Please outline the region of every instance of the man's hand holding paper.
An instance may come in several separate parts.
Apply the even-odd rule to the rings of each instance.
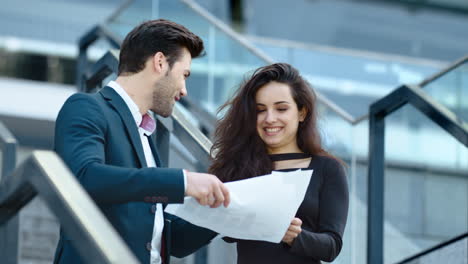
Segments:
[[[185,198],[184,204],[171,204],[166,207],[165,211],[180,217],[192,223],[212,230],[226,236],[240,239],[261,240],[278,243],[282,240],[304,197],[312,175],[312,170],[298,170],[290,172],[281,172],[273,171],[272,174],[233,182],[226,183],[225,186],[229,189],[231,201],[229,207],[212,208],[198,204],[196,200],[190,197]]]

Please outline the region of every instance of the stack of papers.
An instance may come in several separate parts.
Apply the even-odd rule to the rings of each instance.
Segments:
[[[269,241],[277,244],[282,240],[304,197],[312,176],[312,170],[299,170],[289,172],[278,172],[274,170],[271,174],[224,184],[230,191],[231,202],[228,208],[221,206],[217,208],[211,208],[207,206],[201,206],[193,197],[186,197],[183,204],[171,204],[166,207],[165,212],[175,215],[191,223],[214,231],[224,236],[240,239]]]

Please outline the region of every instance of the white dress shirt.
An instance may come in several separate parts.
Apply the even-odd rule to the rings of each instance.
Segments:
[[[142,120],[142,116],[137,105],[120,85],[113,81],[108,82],[108,86],[114,89],[121,97],[124,101],[128,107],[137,125],[145,157],[146,162],[148,167],[156,167],[155,160],[149,144],[148,137],[155,131],[147,131],[140,126]],[[151,244],[151,259],[150,264],[161,264],[162,260],[160,255],[162,234],[164,226],[163,208],[161,203],[157,203],[155,215],[153,232]],[[154,119],[152,111],[147,111],[149,116]],[[186,177],[184,171],[184,189],[186,185]]]

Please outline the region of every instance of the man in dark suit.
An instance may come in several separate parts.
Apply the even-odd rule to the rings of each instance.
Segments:
[[[95,94],[75,94],[67,100],[60,111],[56,122],[55,139],[55,149],[79,180],[136,256],[141,263],[168,263],[170,254],[180,257],[187,255],[208,242],[215,236],[213,232],[190,224],[176,217],[164,215],[162,203],[183,203],[184,196],[193,196],[200,204],[215,207],[229,205],[229,193],[223,184],[213,175],[186,171],[179,169],[163,168],[153,141],[155,126],[154,113],[166,117],[170,116],[175,102],[188,93],[184,83],[190,74],[191,59],[199,56],[203,51],[203,43],[200,38],[181,25],[165,20],[160,19],[145,22],[136,27],[127,35],[121,47],[118,78]],[[80,257],[72,245],[69,237],[61,233],[54,263],[81,263]],[[163,226],[167,232],[163,236]]]

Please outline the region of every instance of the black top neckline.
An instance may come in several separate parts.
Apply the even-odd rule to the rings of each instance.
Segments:
[[[311,156],[310,154],[304,153],[281,153],[279,154],[270,154],[269,156],[270,158],[273,162],[277,161],[290,160],[297,159],[301,159],[310,158]]]

